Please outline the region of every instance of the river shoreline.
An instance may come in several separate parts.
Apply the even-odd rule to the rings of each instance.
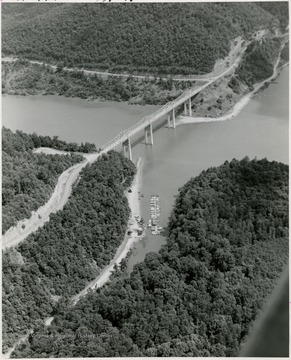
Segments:
[[[201,117],[179,116],[177,119],[176,126],[179,126],[187,124],[198,123],[214,122],[230,120],[234,118],[239,115],[239,114],[245,107],[253,97],[253,96],[257,94],[262,87],[269,83],[273,80],[277,78],[279,74],[281,69],[290,64],[288,62],[279,68],[278,67],[281,57],[279,56],[277,61],[274,67],[274,71],[272,75],[268,78],[259,83],[254,85],[254,89],[244,96],[238,101],[233,105],[232,109],[222,116],[218,117]]]

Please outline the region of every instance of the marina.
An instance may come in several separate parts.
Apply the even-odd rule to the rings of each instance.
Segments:
[[[163,229],[159,224],[160,216],[161,212],[160,207],[160,202],[159,195],[152,195],[150,201],[150,215],[149,226],[151,229],[151,233],[154,235],[159,235]]]

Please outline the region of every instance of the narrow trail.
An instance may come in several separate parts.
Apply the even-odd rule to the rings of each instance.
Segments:
[[[31,330],[27,332],[27,334],[20,338],[13,346],[14,347],[9,348],[7,352],[4,354],[0,354],[2,355],[2,359],[9,359],[12,353],[16,348],[19,345],[27,339],[28,339],[29,335],[33,333],[33,330]]]

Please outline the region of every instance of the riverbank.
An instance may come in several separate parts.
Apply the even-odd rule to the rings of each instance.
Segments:
[[[131,192],[126,192],[126,194],[131,212],[126,233],[123,241],[119,248],[118,248],[114,257],[111,261],[94,280],[89,283],[80,293],[73,297],[73,303],[76,304],[82,296],[86,295],[89,290],[94,290],[102,286],[107,283],[114,268],[120,264],[122,260],[126,257],[128,253],[133,246],[135,244],[144,237],[144,231],[139,235],[140,226],[139,221],[141,214],[139,199],[139,193],[142,182],[142,167],[143,165],[142,158],[139,158],[136,165],[137,169],[137,172],[130,188]]]
[[[252,97],[258,93],[260,89],[273,80],[278,76],[281,69],[290,64],[288,63],[284,64],[282,67],[278,68],[280,60],[280,56],[279,56],[274,67],[273,75],[259,83],[254,85],[254,89],[244,96],[233,106],[231,110],[226,113],[225,115],[217,117],[200,117],[180,116],[177,118],[176,127],[184,124],[199,123],[209,122],[224,121],[232,119],[236,117],[245,107],[248,104]]]

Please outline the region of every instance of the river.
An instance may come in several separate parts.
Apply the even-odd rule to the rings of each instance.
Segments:
[[[241,159],[247,155],[251,160],[255,157],[260,159],[265,157],[269,160],[275,160],[288,163],[288,89],[289,69],[285,67],[277,79],[266,89],[253,98],[239,115],[234,119],[228,121],[182,125],[173,130],[163,127],[154,132],[154,146],[146,145],[140,143],[133,147],[133,160],[136,161],[139,157],[143,157],[143,170],[140,202],[142,216],[147,223],[150,215],[150,196],[157,193],[160,197],[161,209],[160,225],[166,227],[179,188],[188,181],[191,177],[196,176],[203,170],[213,166],[219,166],[226,160]],[[34,131],[42,135],[58,135],[61,140],[83,142],[93,142],[99,147],[122,130],[126,129],[144,116],[155,111],[160,106],[130,106],[123,103],[107,102],[101,103],[50,96],[46,97],[36,96],[29,97],[11,96],[4,96],[2,100],[3,116],[3,124],[12,130],[19,129],[30,133]],[[165,237],[152,235],[147,229],[146,235],[134,248],[129,258],[127,272],[131,272],[135,264],[143,260],[148,251],[158,251],[165,242]]]
[[[40,135],[47,135],[52,136],[57,135],[60,139],[72,142],[88,142],[95,143],[98,148],[122,131],[133,125],[139,120],[157,110],[161,106],[154,106],[128,105],[127,103],[90,101],[54,96],[20,96],[4,95],[2,98],[2,124],[14,131],[18,129],[28,133],[35,132]]]

